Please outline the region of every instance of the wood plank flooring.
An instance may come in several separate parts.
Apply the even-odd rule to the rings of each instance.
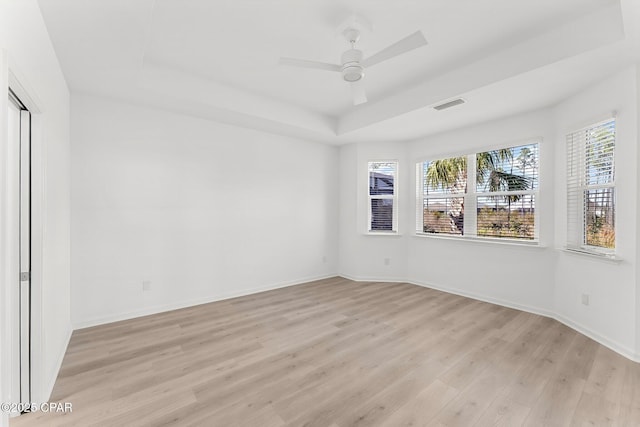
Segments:
[[[77,331],[74,332],[50,401],[73,403],[73,413],[61,414],[30,413],[12,420],[11,427],[30,426],[326,426],[441,426],[640,425],[640,364],[634,363],[554,320],[409,284],[359,283],[337,277],[315,282]]]

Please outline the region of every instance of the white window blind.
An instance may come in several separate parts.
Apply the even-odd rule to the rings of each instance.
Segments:
[[[539,143],[532,143],[495,150],[486,151],[468,155],[418,163],[416,171],[417,180],[416,229],[417,233],[460,235],[475,237],[504,238],[524,240],[536,240],[538,235],[535,204],[538,191],[539,151]]]
[[[477,153],[476,157],[477,227],[477,236],[530,240],[537,238],[536,203],[536,198],[538,190],[538,173],[539,151],[537,143],[530,144]]]
[[[420,204],[422,208],[422,221],[417,231],[427,233],[432,233],[458,235],[464,235],[464,196],[467,191],[467,158],[463,156],[424,162],[419,164],[422,170],[419,172],[421,177],[422,200]]]
[[[603,254],[613,254],[615,250],[615,148],[616,128],[615,119],[608,119],[567,135],[567,247],[572,249]]]
[[[368,163],[368,218],[368,232],[397,232],[397,162],[393,161],[374,161]]]

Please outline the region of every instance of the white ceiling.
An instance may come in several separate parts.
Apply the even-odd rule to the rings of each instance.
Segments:
[[[593,81],[639,59],[640,8],[637,0],[538,0],[534,2],[507,0],[215,0],[40,0],[40,6],[71,90],[113,97],[282,134],[333,143],[374,140],[405,140],[483,120],[550,105]],[[351,106],[349,87],[336,73],[277,66],[278,57],[287,56],[336,63],[348,45],[335,29],[354,11],[372,23],[373,31],[364,33],[358,46],[368,56],[414,31],[421,29],[430,44],[367,70],[365,81],[370,102],[358,107]],[[469,102],[463,106],[438,114],[430,108],[435,103],[461,96]]]

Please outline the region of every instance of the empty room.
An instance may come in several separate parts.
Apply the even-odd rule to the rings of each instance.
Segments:
[[[117,0],[0,0],[0,179],[0,427],[63,426],[243,426],[248,427],[451,426],[640,426],[640,1],[636,0]]]

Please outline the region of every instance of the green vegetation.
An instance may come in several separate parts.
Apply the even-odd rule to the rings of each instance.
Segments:
[[[611,249],[615,248],[615,231],[613,225],[603,216],[595,215],[587,220],[586,241],[587,245],[602,247]]]
[[[463,156],[433,161],[429,163],[425,172],[425,185],[429,188],[440,189],[449,195],[451,201],[446,217],[443,212],[425,209],[423,217],[423,231],[430,233],[464,234],[464,198],[454,196],[466,193],[467,187],[467,157]],[[512,148],[484,152],[476,154],[476,183],[478,191],[491,192],[507,192],[526,191],[533,188],[533,180],[525,175],[524,170],[536,168],[536,155],[530,147]],[[524,194],[509,194],[511,195],[487,196],[495,201],[495,209],[484,208],[480,206],[478,213],[478,235],[485,236],[523,238],[532,239],[534,235],[534,213],[533,198],[529,198],[530,205],[523,209],[513,218],[511,204],[522,201]],[[500,203],[506,203],[506,208],[499,207]],[[515,173],[514,169],[521,171],[521,174]],[[515,153],[519,154],[514,158]]]
[[[534,222],[535,216],[533,212],[516,212],[515,215],[505,209],[500,209],[496,210],[489,208],[483,208],[478,210],[478,227],[477,232],[478,236],[499,237],[529,239],[534,239]]]
[[[612,123],[598,128],[589,135],[589,141],[586,146],[586,161],[585,182],[588,189],[584,191],[584,198],[585,202],[584,211],[586,220],[584,238],[587,245],[611,249],[615,249],[614,204],[614,161],[615,127]],[[588,188],[590,186],[598,186],[601,188]]]
[[[441,211],[424,209],[423,218],[423,232],[428,233],[460,234],[462,234],[452,222],[451,218]]]

